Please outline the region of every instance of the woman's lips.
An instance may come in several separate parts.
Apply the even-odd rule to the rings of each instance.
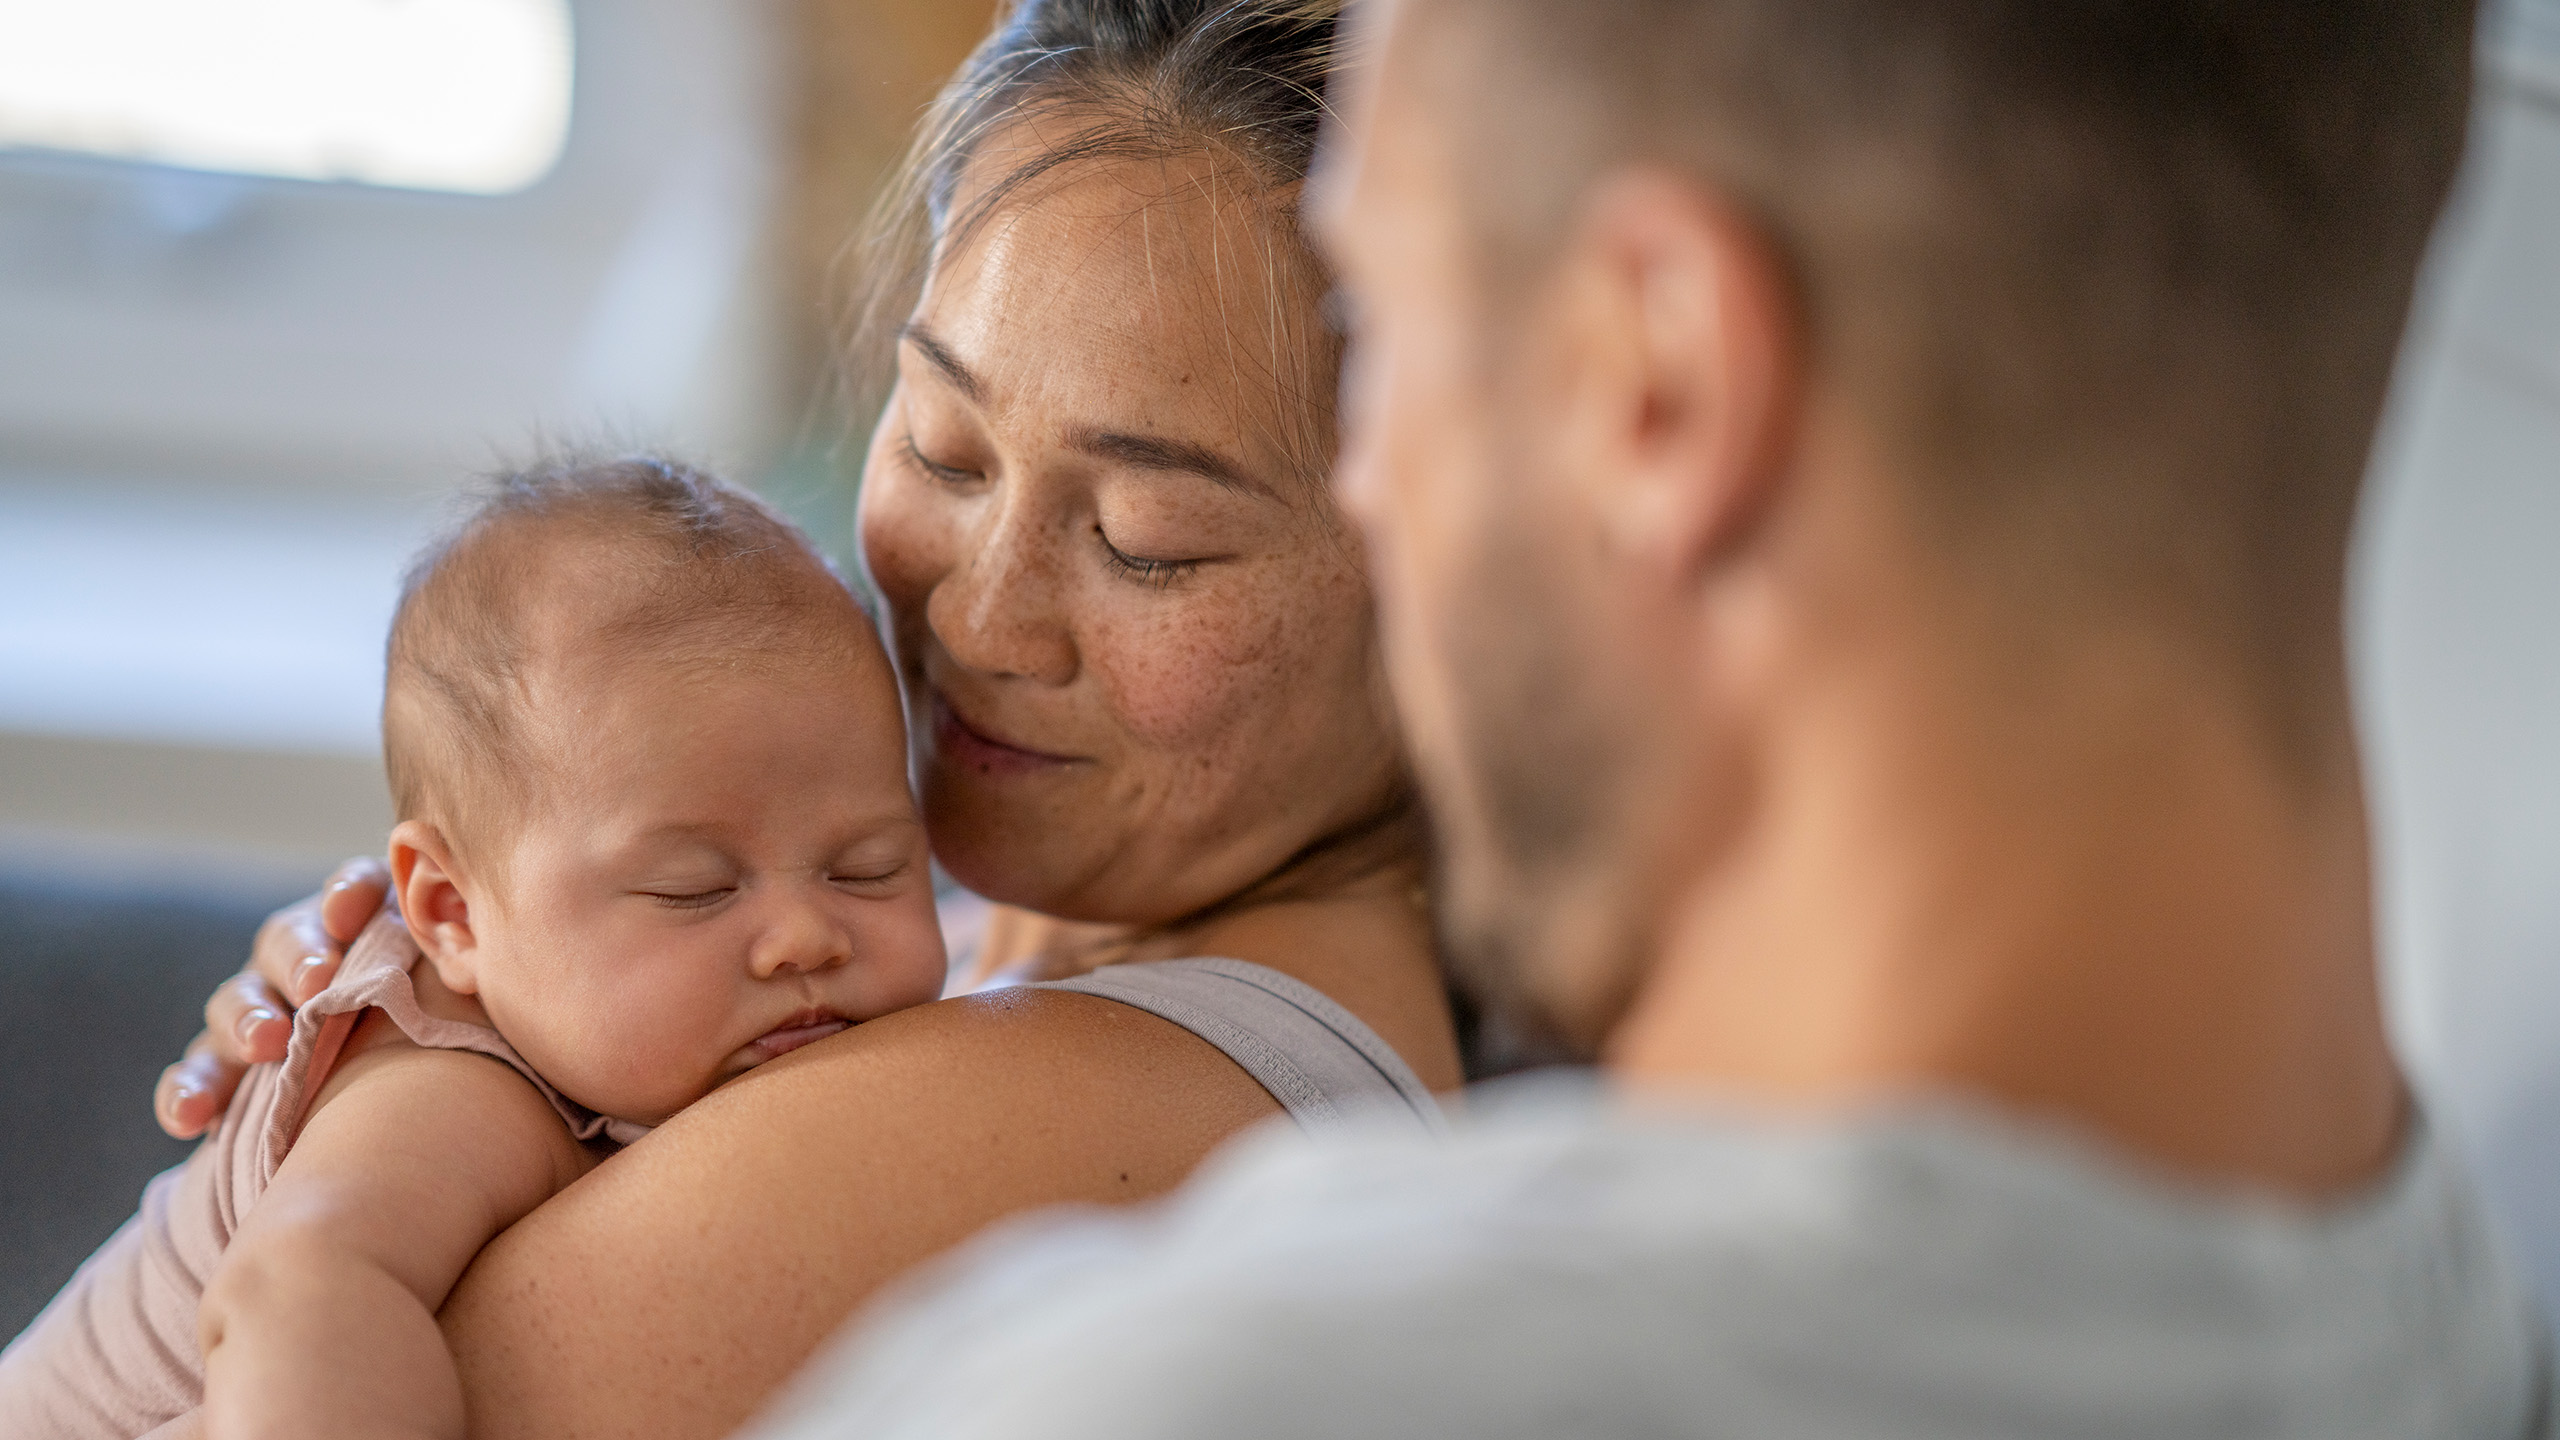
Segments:
[[[933,714],[936,749],[943,757],[981,773],[1021,774],[1046,773],[1074,763],[1074,759],[1035,751],[999,740],[964,720],[937,689],[933,697]]]

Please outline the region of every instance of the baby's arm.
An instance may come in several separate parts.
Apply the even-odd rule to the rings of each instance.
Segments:
[[[272,1182],[245,1216],[203,1298],[199,1321],[206,1361],[206,1432],[216,1440],[381,1435],[463,1436],[463,1396],[434,1314],[470,1260],[489,1239],[583,1173],[591,1162],[538,1091],[506,1066],[481,1055],[416,1047],[376,1012],[365,1019]]]

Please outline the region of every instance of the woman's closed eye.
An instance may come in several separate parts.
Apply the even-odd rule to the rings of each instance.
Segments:
[[[1167,557],[1135,554],[1114,543],[1099,522],[1092,527],[1104,565],[1117,575],[1154,588],[1168,587],[1222,556]],[[904,438],[900,447],[908,463],[938,484],[955,487],[973,485],[984,482],[985,473],[937,461],[925,453],[911,433]]]
[[[1101,526],[1095,525],[1094,533],[1100,543],[1106,565],[1114,571],[1140,583],[1159,588],[1168,586],[1193,573],[1211,561],[1207,558],[1166,559],[1140,556],[1128,553],[1112,542]]]
[[[944,485],[962,485],[976,482],[984,478],[983,473],[956,466],[948,465],[933,459],[923,452],[911,433],[903,441],[903,451],[909,462],[928,477]]]

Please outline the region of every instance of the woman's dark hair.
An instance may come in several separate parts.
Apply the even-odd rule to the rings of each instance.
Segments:
[[[972,233],[1010,200],[1045,178],[1091,164],[1204,155],[1239,168],[1268,191],[1294,187],[1306,178],[1325,109],[1326,76],[1334,59],[1341,0],[1018,0],[949,82],[925,118],[904,165],[875,212],[859,253],[860,283],[848,369],[853,415],[868,416],[885,397],[894,373],[895,335],[912,311],[935,253]],[[1329,402],[1335,346],[1311,307],[1270,295],[1279,343],[1318,347],[1319,375],[1269,377],[1293,388],[1311,377],[1318,407]],[[984,177],[957,211],[961,184],[989,136],[1030,118],[1040,121],[1037,144],[1010,155],[1010,169]],[[1281,207],[1274,242],[1297,255],[1257,271],[1265,276],[1315,264],[1295,231],[1294,207]],[[1288,450],[1322,470],[1322,439],[1290,436]]]

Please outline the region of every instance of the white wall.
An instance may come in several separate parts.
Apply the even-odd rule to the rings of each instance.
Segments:
[[[576,7],[576,108],[561,164],[525,193],[478,197],[277,181],[74,160],[0,157],[0,464],[203,479],[441,483],[455,465],[485,464],[489,442],[520,443],[535,425],[578,431],[599,421],[751,460],[769,444],[777,385],[765,360],[770,296],[759,282],[778,97],[770,5],[729,0],[591,0]]]
[[[2358,656],[2380,843],[2384,936],[2402,1045],[2441,1115],[2467,1143],[2496,1210],[2552,1300],[2560,1300],[2560,3],[2540,0],[2512,17],[2505,55],[2492,72],[2464,193],[2440,240],[2369,498],[2358,603]]]
[[[399,571],[463,480],[545,435],[671,446],[753,482],[788,442],[797,397],[782,373],[771,225],[788,101],[773,0],[580,0],[576,12],[576,90],[569,142],[555,171],[516,196],[478,197],[234,177],[75,159],[0,154],[0,855],[63,850],[261,860],[290,869],[380,844],[388,810],[375,764],[380,649]],[[250,785],[297,792],[226,827]]]

